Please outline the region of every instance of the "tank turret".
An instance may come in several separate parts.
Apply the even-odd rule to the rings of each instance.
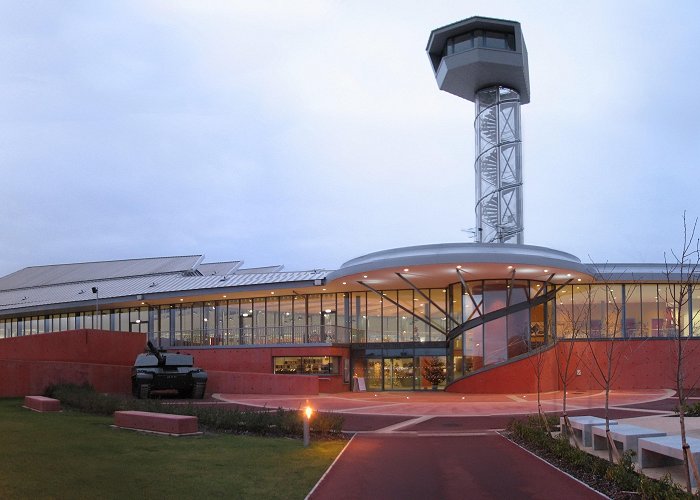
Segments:
[[[152,391],[162,391],[177,392],[178,396],[199,399],[204,397],[208,377],[206,372],[200,368],[194,367],[193,356],[187,354],[173,353],[158,350],[149,340],[146,346],[146,352],[138,355],[132,368],[132,392],[135,397],[143,399],[149,398]]]

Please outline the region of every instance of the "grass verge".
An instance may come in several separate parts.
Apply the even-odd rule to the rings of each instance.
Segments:
[[[110,428],[113,418],[70,411],[59,413],[37,413],[21,408],[21,399],[1,399],[0,404],[0,439],[3,454],[3,471],[0,475],[0,497],[5,498],[137,499],[146,498],[304,498],[346,443],[340,440],[312,441],[310,448],[304,448],[299,439],[218,434],[208,434],[194,438],[175,438],[145,434]]]

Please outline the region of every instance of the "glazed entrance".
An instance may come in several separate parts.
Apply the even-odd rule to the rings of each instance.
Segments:
[[[433,356],[423,356],[409,357],[404,356],[400,357],[375,357],[366,359],[365,370],[365,378],[367,390],[381,391],[424,390],[431,389],[432,385],[425,380],[421,374],[422,368]],[[437,356],[444,364],[446,356]]]

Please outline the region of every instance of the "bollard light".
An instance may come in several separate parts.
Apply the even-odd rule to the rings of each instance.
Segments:
[[[304,447],[308,447],[310,440],[310,426],[309,428],[310,419],[313,413],[311,406],[307,406],[304,410],[303,427],[303,437]]]

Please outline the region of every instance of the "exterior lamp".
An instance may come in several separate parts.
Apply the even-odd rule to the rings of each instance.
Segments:
[[[308,447],[310,440],[310,426],[309,428],[310,419],[313,413],[313,409],[309,406],[304,409],[303,424],[303,443],[304,447]]]
[[[101,317],[99,314],[99,293],[98,287],[92,287],[92,293],[95,294],[96,306],[95,319],[93,322],[93,328],[100,329],[102,329],[102,324]],[[98,320],[99,322],[99,326],[98,328],[95,324]]]

